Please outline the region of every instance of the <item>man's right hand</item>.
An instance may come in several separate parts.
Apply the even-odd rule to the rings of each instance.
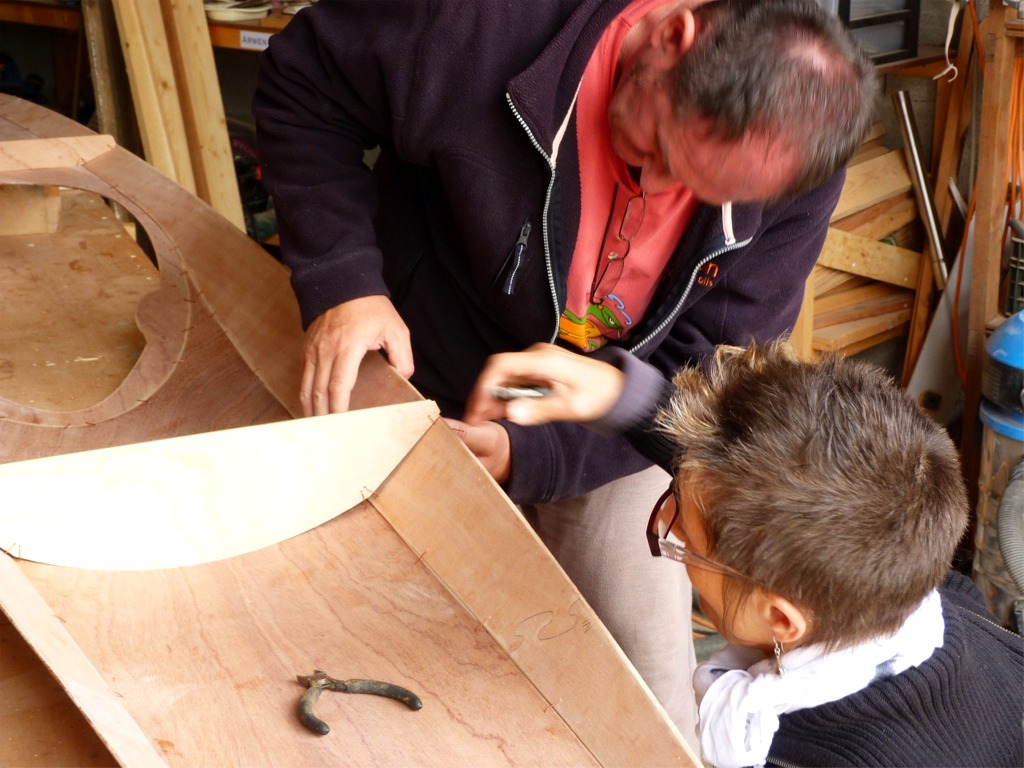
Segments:
[[[414,369],[409,330],[388,298],[379,294],[350,300],[329,310],[314,320],[307,330],[304,351],[305,362],[300,393],[304,415],[322,415],[347,411],[361,361],[369,350],[383,350],[392,366],[405,378],[410,378]]]

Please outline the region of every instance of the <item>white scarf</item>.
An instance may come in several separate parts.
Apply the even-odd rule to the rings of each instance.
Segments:
[[[782,662],[785,674],[777,675],[775,660],[754,649],[730,645],[698,666],[694,674],[694,685],[699,705],[701,746],[705,761],[720,768],[764,765],[781,715],[841,699],[864,688],[878,677],[897,674],[926,661],[943,642],[944,624],[938,591],[934,589],[895,634],[837,651],[823,652],[821,644],[814,644],[783,653]]]

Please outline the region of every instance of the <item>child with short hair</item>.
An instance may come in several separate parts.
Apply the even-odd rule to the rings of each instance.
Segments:
[[[545,345],[490,359],[469,402],[466,421],[504,417],[522,424],[561,419],[588,422],[596,430],[625,432],[640,451],[673,473],[674,481],[653,512],[647,533],[653,553],[685,563],[703,610],[730,644],[699,667],[693,679],[700,709],[700,740],[705,761],[717,766],[784,765],[1023,765],[1024,640],[994,623],[973,583],[948,568],[967,523],[967,504],[955,448],[947,435],[877,368],[837,357],[810,364],[798,361],[784,342],[744,349],[721,347],[706,369],[683,369],[669,385],[653,368],[621,351],[607,353],[610,364]],[[504,402],[487,395],[498,384],[541,384],[552,392],[545,398]]]

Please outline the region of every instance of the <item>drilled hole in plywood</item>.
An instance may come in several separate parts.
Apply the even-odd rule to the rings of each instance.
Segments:
[[[146,344],[134,317],[141,298],[159,287],[158,270],[132,237],[134,233],[116,218],[109,204],[101,195],[78,189],[24,185],[0,185],[0,397],[41,410],[76,411],[96,404],[114,392],[128,375]]]

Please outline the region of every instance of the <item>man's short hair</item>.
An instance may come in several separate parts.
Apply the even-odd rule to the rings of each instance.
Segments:
[[[783,148],[797,148],[805,155],[803,168],[785,196],[793,195],[822,183],[847,162],[860,145],[871,123],[878,87],[876,69],[840,20],[812,0],[715,0],[694,8],[697,30],[693,45],[679,61],[674,80],[673,104],[680,117],[698,115],[711,121],[713,134],[724,139],[738,139],[748,132],[764,134],[780,142]]]
[[[838,648],[895,631],[945,575],[967,523],[967,500],[956,449],[946,431],[934,422],[882,370],[865,363],[829,356],[816,363],[800,362],[783,341],[762,347],[720,347],[706,372],[698,368],[683,369],[676,377],[674,399],[659,417],[659,425],[679,446],[677,469],[683,494],[693,489],[708,535],[710,556],[750,577],[751,583],[736,586],[738,599],[757,585],[788,599],[811,613],[814,640]]]

